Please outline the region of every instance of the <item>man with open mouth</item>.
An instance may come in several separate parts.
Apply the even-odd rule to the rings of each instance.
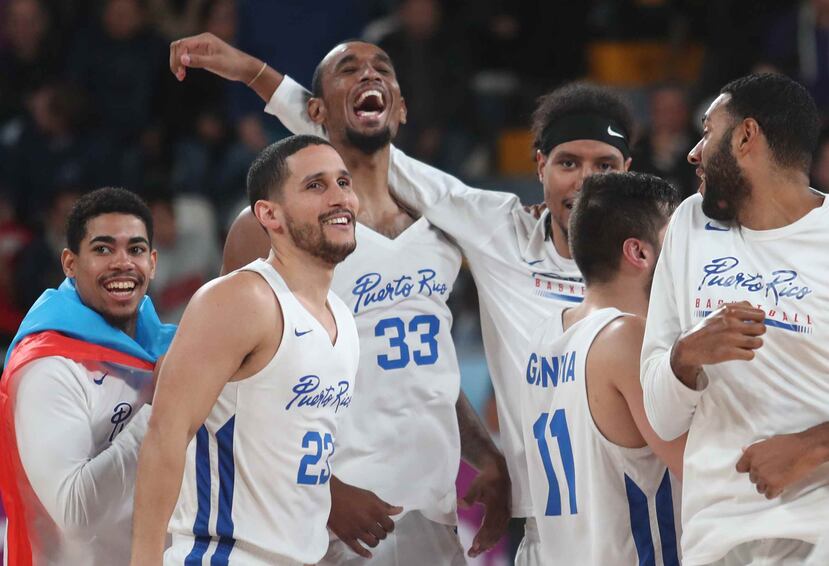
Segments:
[[[155,271],[156,253],[152,248],[153,228],[151,212],[141,199],[125,189],[105,188],[86,194],[76,203],[67,220],[67,245],[60,258],[67,278],[59,288],[47,290],[30,309],[12,343],[0,385],[0,488],[8,518],[5,553],[9,564],[106,565],[129,562],[133,488],[139,448],[147,429],[150,402],[155,388],[154,367],[172,339],[176,326],[161,324],[146,291]]]

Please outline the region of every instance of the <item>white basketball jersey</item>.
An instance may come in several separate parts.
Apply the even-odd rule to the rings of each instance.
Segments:
[[[335,271],[332,287],[348,305],[357,325],[361,344],[359,375],[360,389],[353,406],[339,423],[337,452],[333,458],[338,478],[347,483],[371,490],[388,503],[403,506],[405,511],[419,510],[429,519],[447,524],[456,523],[456,479],[460,456],[460,445],[455,405],[459,394],[459,370],[451,334],[452,315],[446,304],[461,263],[460,251],[422,217],[394,239],[390,239],[359,223],[356,228],[357,248]]]
[[[208,565],[275,565],[318,562],[329,546],[326,525],[330,509],[330,479],[339,419],[350,408],[359,353],[356,327],[347,307],[330,291],[327,300],[336,320],[337,336],[334,346],[325,327],[302,306],[273,267],[264,260],[258,260],[241,269],[259,273],[270,285],[280,304],[284,323],[283,337],[275,356],[260,372],[246,379],[226,384],[207,419],[188,446],[181,493],[169,526],[174,544],[165,554],[165,564]]]
[[[522,419],[533,508],[544,554],[552,564],[594,566],[678,565],[678,494],[673,493],[674,478],[649,447],[634,449],[621,447],[607,440],[595,425],[588,403],[585,369],[588,351],[599,332],[614,319],[625,315],[617,309],[608,308],[592,313],[563,332],[560,314],[551,318],[535,333],[522,382]]]

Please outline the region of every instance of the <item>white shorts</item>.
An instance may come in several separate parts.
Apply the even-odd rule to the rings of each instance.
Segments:
[[[711,564],[710,566],[802,566],[814,548],[812,544],[800,540],[790,539],[761,539],[741,544],[731,550],[721,559]]]
[[[536,519],[532,517],[527,517],[525,525],[525,535],[520,544],[517,550],[515,560],[515,566],[546,566],[542,554],[542,549],[539,536]]]
[[[417,566],[421,565],[438,566],[464,566],[466,562],[464,552],[454,526],[446,525],[429,520],[417,511],[410,511],[396,522],[394,531],[376,547],[367,549],[374,555],[371,559],[365,559],[356,554],[344,543],[338,539],[333,539],[324,558],[319,562],[319,566]]]

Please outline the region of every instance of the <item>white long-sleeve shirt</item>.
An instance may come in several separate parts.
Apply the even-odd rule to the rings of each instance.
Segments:
[[[520,388],[532,333],[544,320],[568,306],[581,301],[584,293],[581,277],[574,262],[557,254],[547,231],[548,213],[538,220],[524,210],[516,195],[470,188],[454,177],[411,158],[392,147],[389,176],[389,184],[397,195],[420,212],[433,225],[452,238],[466,256],[479,293],[483,341],[497,402],[501,442],[512,482],[513,516],[525,517],[532,513],[523,438],[520,423]],[[278,117],[288,129],[296,133],[324,135],[324,129],[309,120],[306,110],[307,91],[286,75],[266,107],[266,111]]]
[[[35,566],[117,565],[129,563],[134,482],[139,448],[147,428],[152,376],[151,372],[114,364],[94,362],[81,363],[63,357],[53,356],[38,359],[18,369],[11,394],[14,404],[14,424],[19,457],[26,477],[18,479],[26,511],[26,518]]]
[[[829,254],[829,200],[794,223],[779,229],[762,231],[723,226],[706,218],[701,209],[701,195],[694,195],[679,206],[670,223],[654,277],[642,355],[642,381],[646,412],[655,431],[665,439],[690,431],[685,451],[682,514],[683,565],[692,566],[714,562],[740,543],[767,538],[790,538],[814,543],[829,529],[829,466],[825,465],[771,501],[757,493],[747,474],[739,474],[735,467],[743,448],[774,435],[799,432],[829,420]],[[722,304],[744,300],[766,311],[764,343],[752,361],[735,361],[705,366],[696,391],[683,386],[670,369],[670,351],[677,338]]]

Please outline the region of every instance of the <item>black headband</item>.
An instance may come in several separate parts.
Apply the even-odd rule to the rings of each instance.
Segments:
[[[557,145],[576,140],[596,140],[610,145],[619,149],[625,160],[630,156],[629,139],[628,133],[618,122],[598,114],[573,114],[561,118],[546,126],[543,130],[539,140],[540,144],[539,150],[546,155]]]

